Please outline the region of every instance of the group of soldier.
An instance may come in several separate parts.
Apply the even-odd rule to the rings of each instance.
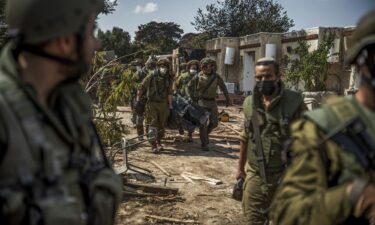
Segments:
[[[107,160],[92,120],[91,106],[87,95],[79,84],[79,77],[88,71],[95,51],[100,47],[95,35],[95,17],[105,7],[104,0],[8,0],[6,4],[6,17],[9,39],[2,49],[0,56],[0,223],[14,225],[26,224],[35,225],[112,225],[122,196],[122,179],[116,175]],[[338,224],[375,224],[375,11],[371,11],[361,19],[348,45],[347,63],[357,66],[361,83],[355,96],[332,97],[318,110],[307,112],[301,94],[287,89],[281,79],[277,62],[271,58],[260,59],[256,65],[254,94],[244,100],[244,130],[240,138],[240,157],[237,178],[244,179],[242,202],[247,224],[317,224],[321,225]],[[140,127],[143,119],[142,106],[146,114],[146,127],[156,135],[152,142],[153,151],[160,151],[167,116],[173,105],[173,91],[185,97],[210,113],[208,122],[199,127],[202,150],[208,150],[208,135],[218,124],[218,113],[215,99],[217,88],[221,87],[229,105],[230,101],[223,81],[216,72],[216,63],[208,57],[199,62],[195,61],[188,62],[186,72],[174,81],[171,72],[170,63],[167,59],[149,60],[145,68],[135,76],[138,82],[134,107],[139,109],[135,120]]]
[[[205,58],[200,61],[196,60],[187,61],[185,71],[182,67],[180,75],[175,77],[172,72],[170,62],[167,58],[161,58],[157,59],[150,56],[143,68],[142,59],[137,59],[130,63],[133,71],[132,77],[136,84],[131,97],[130,102],[132,109],[132,121],[136,126],[139,139],[142,142],[145,131],[149,134],[155,134],[155,138],[151,139],[152,152],[159,153],[162,149],[161,143],[164,136],[168,117],[173,109],[173,100],[174,96],[178,96],[205,110],[209,113],[208,123],[199,126],[199,131],[202,151],[209,151],[209,135],[214,128],[218,126],[218,109],[216,101],[217,93],[217,89],[220,88],[225,96],[228,105],[230,104],[230,100],[228,92],[223,80],[216,72],[216,64],[215,60],[209,58]],[[188,129],[188,142],[193,142],[193,136],[194,129]],[[180,134],[184,133],[183,128],[179,127]],[[144,117],[145,119],[145,130],[144,127]]]

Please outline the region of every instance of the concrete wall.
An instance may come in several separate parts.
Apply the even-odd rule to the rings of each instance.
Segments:
[[[245,54],[251,54],[254,58],[255,62],[260,58],[265,57],[266,47],[267,44],[275,44],[277,49],[276,60],[281,62],[285,54],[291,57],[298,57],[291,51],[298,46],[298,41],[306,41],[310,46],[308,51],[313,51],[317,49],[319,44],[327,35],[334,35],[334,45],[330,52],[336,54],[328,59],[331,64],[329,71],[329,75],[327,79],[327,89],[331,91],[337,91],[342,94],[350,85],[349,83],[350,77],[350,68],[344,64],[344,58],[347,47],[347,39],[354,32],[355,27],[337,28],[331,28],[317,27],[303,30],[284,33],[260,33],[249,35],[243,37],[225,38],[220,38],[209,40],[206,45],[207,56],[211,57],[217,61],[218,65],[218,73],[222,75],[223,79],[227,82],[236,82],[239,86],[239,91],[243,90],[244,68],[244,57],[248,58]],[[235,61],[234,65],[224,65],[225,51],[226,47],[231,47],[235,49]]]

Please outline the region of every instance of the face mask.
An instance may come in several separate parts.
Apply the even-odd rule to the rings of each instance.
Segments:
[[[195,75],[197,72],[197,70],[195,70],[191,69],[190,72],[190,74]]]
[[[256,83],[256,87],[257,91],[258,91],[262,94],[266,96],[270,96],[271,95],[275,92],[276,88],[276,83],[278,83],[274,80],[266,80],[264,81],[260,81]]]
[[[143,68],[141,66],[137,66],[136,69],[138,71],[139,71]]]
[[[163,76],[164,75],[167,73],[167,68],[160,68],[160,72]]]

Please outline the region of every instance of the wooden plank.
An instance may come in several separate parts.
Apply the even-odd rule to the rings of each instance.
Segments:
[[[144,192],[149,193],[163,195],[174,195],[178,194],[179,189],[177,188],[173,188],[165,187],[154,185],[150,185],[134,183],[124,183],[124,186],[135,188]]]
[[[151,163],[155,166],[162,172],[166,175],[166,176],[171,177],[171,174],[166,171],[163,167],[154,161],[152,160],[150,160],[150,164]]]
[[[220,122],[220,124],[231,130],[236,133],[240,135],[241,133],[241,132],[236,130],[230,126],[222,122]]]
[[[149,220],[155,220],[159,222],[166,222],[180,224],[201,224],[197,221],[193,220],[182,220],[173,218],[157,216],[153,215],[145,215],[145,218]]]

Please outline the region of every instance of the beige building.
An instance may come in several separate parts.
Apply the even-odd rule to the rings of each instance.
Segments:
[[[295,31],[284,33],[258,33],[242,37],[224,38],[218,38],[210,40],[206,43],[206,50],[207,56],[217,60],[218,64],[218,72],[226,82],[236,84],[238,93],[251,91],[254,85],[253,76],[255,72],[255,63],[259,58],[267,56],[273,57],[280,62],[286,54],[293,58],[293,49],[298,46],[298,41],[303,40],[307,42],[310,46],[309,50],[313,51],[317,49],[319,44],[328,33],[334,35],[334,45],[331,50],[333,56],[329,57],[330,67],[327,80],[327,89],[341,94],[351,87],[349,83],[352,69],[344,64],[344,58],[347,47],[347,41],[354,31],[355,27],[333,28],[318,27],[299,31]]]

